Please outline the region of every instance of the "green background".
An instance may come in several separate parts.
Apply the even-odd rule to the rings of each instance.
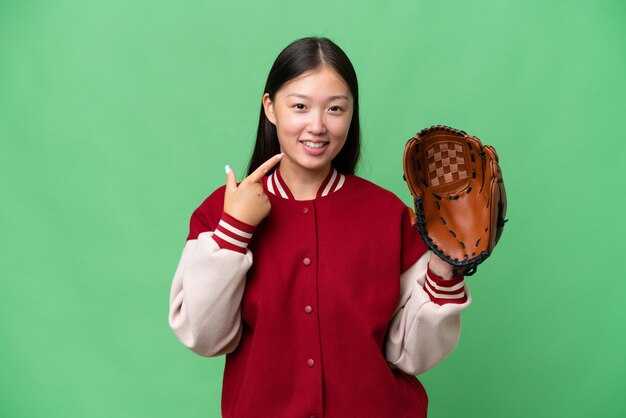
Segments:
[[[623,259],[626,164],[623,125],[626,114],[626,7],[624,1],[391,1],[372,3],[361,0],[327,2],[247,1],[56,1],[0,0],[0,417],[218,417],[223,358],[201,359],[178,343],[167,324],[169,286],[184,243],[191,211],[224,180],[223,165],[230,164],[241,177],[249,159],[265,77],[276,55],[293,39],[310,35],[329,36],[350,55],[360,79],[364,152],[359,174],[391,190],[410,203],[408,190],[401,178],[403,144],[421,128],[440,123],[463,129],[498,148],[508,193],[510,221],[492,258],[468,282],[475,301],[464,315],[463,337],[455,353],[421,378],[430,394],[430,417],[626,417],[626,321]]]

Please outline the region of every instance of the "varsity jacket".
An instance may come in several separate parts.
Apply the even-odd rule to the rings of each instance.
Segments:
[[[175,334],[184,345],[202,356],[226,355],[222,394],[222,413],[224,417],[319,417],[334,418],[357,417],[388,418],[426,416],[427,394],[415,376],[430,369],[448,355],[456,347],[460,333],[460,314],[471,302],[462,277],[444,280],[429,271],[428,262],[430,255],[415,228],[411,226],[408,208],[393,194],[359,177],[331,171],[313,200],[301,201],[294,200],[278,169],[264,179],[264,187],[272,206],[270,213],[255,229],[223,212],[224,187],[218,189],[195,210],[191,218],[189,234],[171,288],[169,322]]]

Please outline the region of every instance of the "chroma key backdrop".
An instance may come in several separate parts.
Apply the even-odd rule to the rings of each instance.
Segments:
[[[360,81],[363,158],[358,174],[388,189],[411,205],[410,193],[402,179],[402,154],[405,142],[425,126],[443,124],[467,131],[498,150],[508,195],[508,223],[495,253],[466,281],[474,301],[463,317],[462,337],[455,352],[420,378],[430,395],[430,418],[614,418],[626,416],[626,323],[624,262],[626,154],[623,125],[626,118],[626,2],[614,0],[544,1],[428,0],[282,2],[276,1],[0,0],[0,416],[10,418],[219,417],[223,358],[201,358],[180,345],[167,324],[169,287],[186,238],[190,214],[213,189],[225,183],[224,165],[229,164],[241,179],[250,157],[264,83],[273,59],[290,42],[305,35],[326,36],[337,42],[352,59]]]

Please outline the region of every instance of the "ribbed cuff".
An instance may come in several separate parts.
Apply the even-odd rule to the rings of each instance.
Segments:
[[[467,297],[465,293],[464,276],[458,276],[451,278],[453,279],[446,280],[436,274],[428,266],[424,289],[432,301],[440,305],[451,303],[461,304],[467,302]]]
[[[225,212],[224,212],[212,237],[220,248],[234,251],[245,254],[248,245],[256,228],[248,224],[238,220]]]

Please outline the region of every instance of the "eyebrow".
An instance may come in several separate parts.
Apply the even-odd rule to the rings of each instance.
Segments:
[[[289,97],[294,97],[306,99],[310,99],[310,97],[306,95],[297,93],[292,93],[286,96]],[[343,95],[334,95],[336,96],[331,96],[327,99],[332,100],[343,99],[347,101],[349,101],[349,99],[347,96]]]

